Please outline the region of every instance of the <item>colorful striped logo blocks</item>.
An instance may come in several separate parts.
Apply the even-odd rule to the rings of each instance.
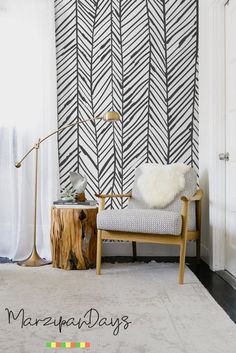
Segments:
[[[90,342],[46,342],[46,347],[49,348],[90,348]]]

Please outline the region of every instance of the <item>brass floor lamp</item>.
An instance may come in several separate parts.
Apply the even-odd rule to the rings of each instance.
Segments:
[[[54,131],[42,139],[38,139],[38,142],[24,155],[20,161],[15,163],[15,168],[20,168],[21,164],[32,151],[35,150],[35,180],[34,203],[34,230],[33,245],[33,249],[29,257],[22,261],[17,263],[22,266],[35,267],[45,265],[50,263],[50,262],[40,257],[37,251],[36,243],[37,237],[37,203],[38,181],[38,172],[39,168],[38,166],[39,158],[39,153],[40,145],[46,140],[55,134],[66,129],[91,121],[102,120],[110,122],[120,120],[119,112],[110,111],[106,113],[101,117],[97,117],[80,121],[70,124],[66,125],[59,129]]]

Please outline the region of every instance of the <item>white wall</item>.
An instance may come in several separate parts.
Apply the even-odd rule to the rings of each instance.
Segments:
[[[200,187],[204,190],[204,194],[202,210],[202,234],[201,249],[204,260],[209,264],[209,256],[210,252],[209,245],[209,162],[210,158],[209,137],[210,122],[209,117],[211,113],[211,107],[209,103],[211,100],[210,89],[211,85],[210,55],[210,21],[209,0],[199,0],[199,92],[200,96],[199,119],[199,180]]]
[[[210,71],[209,68],[209,52],[208,54],[210,32],[208,27],[209,25],[209,21],[208,0],[199,0],[200,4],[200,51],[200,115],[199,120],[200,126],[199,149],[199,154],[200,162],[199,160],[200,176],[200,186],[204,189],[205,193],[203,204],[203,231],[201,253],[205,261],[209,263],[209,239],[208,235],[209,225],[209,206],[208,183],[208,168],[209,160],[208,141],[209,119],[207,118],[209,115],[209,104],[207,104],[208,96],[210,91],[209,87],[210,83],[209,76]],[[137,252],[138,256],[179,256],[179,246],[164,245],[156,244],[137,244]],[[103,254],[109,256],[115,255],[120,256],[132,256],[132,248],[131,243],[126,242],[124,243],[104,243],[103,250]],[[187,249],[187,256],[196,256],[195,247],[195,242],[188,242]]]
[[[199,0],[199,86],[200,99],[199,120],[199,168],[200,186],[204,191],[204,195],[202,211],[202,231],[201,250],[202,258],[209,264],[211,268],[214,268],[213,259],[213,248],[214,246],[212,226],[210,219],[210,209],[209,204],[215,204],[214,193],[214,188],[209,189],[209,179],[212,179],[212,173],[211,160],[217,158],[217,153],[212,156],[211,142],[212,136],[210,136],[215,127],[212,123],[212,115],[214,114],[212,88],[214,84],[214,73],[212,67],[213,54],[212,35],[212,10],[211,6],[214,0]],[[138,244],[138,255],[142,256],[176,256],[180,253],[178,247],[174,246],[143,244]],[[117,244],[111,243],[104,243],[104,255],[132,255],[132,246],[128,243],[121,243]],[[187,256],[195,256],[195,251],[194,242],[188,244]]]
[[[211,92],[213,79],[212,74],[211,20],[210,0],[199,0],[200,8],[199,16],[200,26],[200,78],[199,82],[200,86],[200,126],[199,149],[200,185],[204,190],[205,194],[203,204],[202,253],[205,260],[212,266],[213,262],[213,245],[211,228],[209,218],[209,178],[211,178],[209,165],[212,158],[210,147],[209,133],[215,128],[212,125],[210,117],[213,113],[212,104],[212,96]],[[37,77],[40,76],[39,70],[40,58],[37,51],[43,42],[36,43],[33,39],[32,43],[36,46],[31,48],[27,57],[29,65],[23,59],[27,47],[22,48],[22,43],[14,38],[20,38],[21,33],[12,33],[12,44],[14,41],[14,46],[9,45],[10,42],[5,40],[4,32],[2,32],[1,42],[5,49],[9,54],[4,63],[4,56],[1,56],[2,64],[1,79],[5,78],[6,85],[2,86],[1,97],[5,97],[1,104],[1,113],[0,117],[7,117],[8,124],[11,121],[10,125],[14,125],[14,121],[25,116],[25,100],[28,100],[27,108],[31,107],[30,111],[28,115],[34,117],[44,114],[45,110],[39,112],[39,105],[36,101],[32,100],[32,93],[30,101],[26,97],[31,91],[31,87],[30,78],[33,83],[37,81],[33,73],[38,73]],[[142,244],[138,244],[138,255],[169,256],[179,255],[179,247],[173,246]],[[131,244],[127,243],[106,243],[104,246],[104,255],[131,255],[132,249]],[[2,25],[7,7],[4,5],[4,1],[0,3],[0,17]],[[194,242],[188,245],[187,255],[194,256],[195,252]],[[28,73],[32,71],[32,75],[27,75],[29,81],[25,81],[25,77],[26,64]],[[22,4],[32,6],[32,2],[20,0]],[[8,64],[11,69],[8,73],[4,68]],[[28,37],[33,38],[34,32],[28,33]],[[34,85],[35,92],[39,85]],[[35,68],[36,58],[39,62]],[[21,81],[24,83],[24,89],[22,89]],[[211,202],[214,202],[211,191]],[[39,0],[38,5],[44,3]],[[38,99],[40,95],[34,95]],[[24,15],[27,16],[27,11]],[[36,16],[36,19],[40,17]]]
[[[225,0],[199,0],[200,6],[200,112],[200,134],[199,147],[200,169],[200,183],[205,192],[204,203],[203,201],[202,244],[203,256],[213,270],[219,270],[224,269],[225,225],[225,163],[219,160],[218,154],[225,151],[225,74],[224,51],[224,10]]]
[[[180,251],[179,246],[173,245],[148,244],[142,243],[137,243],[137,256],[179,256]],[[103,245],[103,256],[132,256],[132,244],[129,242],[104,242]],[[187,256],[195,256],[196,252],[195,251],[195,242],[188,242],[187,249]]]

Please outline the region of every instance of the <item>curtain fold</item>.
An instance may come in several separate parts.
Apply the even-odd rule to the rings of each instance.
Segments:
[[[20,170],[14,167],[15,161],[20,159],[37,141],[39,137],[43,137],[57,128],[56,66],[54,3],[47,0],[13,0],[4,2],[0,9],[0,40],[2,44],[0,62],[0,95],[1,99],[0,110],[0,193],[1,197],[0,208],[0,255],[19,260],[28,256],[32,248],[33,240],[34,183],[35,169],[35,155],[34,150],[22,164]],[[58,173],[58,154],[56,135],[41,145],[40,152],[37,235],[39,252],[42,257],[50,258],[50,210],[53,199],[58,197],[59,178]]]

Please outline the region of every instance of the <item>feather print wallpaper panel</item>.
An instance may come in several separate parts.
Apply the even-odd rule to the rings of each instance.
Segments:
[[[101,121],[87,123],[73,129],[61,132],[58,137],[59,149],[60,180],[62,188],[69,186],[69,170],[78,171],[88,177],[87,193],[89,197],[94,197],[94,192],[125,193],[131,190],[135,168],[145,162],[153,162],[165,164],[181,161],[198,168],[198,0],[55,0],[58,90],[58,123],[60,128],[65,124],[98,116],[109,110],[119,111],[122,121],[112,124]],[[125,206],[125,200],[110,200],[112,207]]]

